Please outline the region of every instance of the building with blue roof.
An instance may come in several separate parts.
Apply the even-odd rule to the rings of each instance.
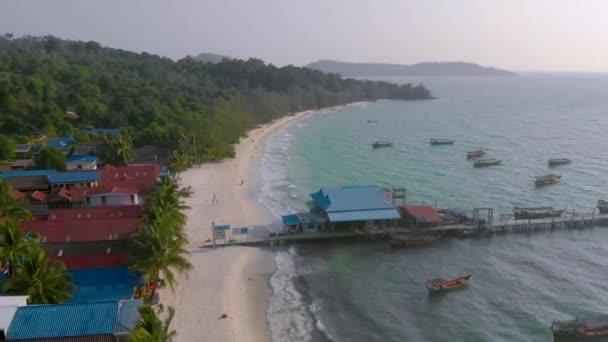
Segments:
[[[76,341],[78,337],[90,337],[85,340],[104,341],[114,341],[121,336],[125,336],[136,327],[139,317],[138,309],[144,302],[140,300],[123,300],[119,301],[111,301],[73,304],[31,305],[18,307],[6,333],[6,340],[11,341],[27,340],[28,341],[64,339],[73,338],[69,341]]]
[[[99,181],[101,176],[101,171],[82,171],[80,172],[60,172],[48,175],[48,181],[51,187],[51,190],[57,190],[61,188],[71,189],[76,188],[88,188],[97,187]]]
[[[96,170],[98,165],[97,164],[98,157],[90,155],[73,155],[65,159],[66,166],[66,170],[70,171],[73,170]]]
[[[58,172],[53,169],[48,169],[46,170],[21,170],[0,172],[0,179],[2,179],[14,189],[21,191],[33,192],[37,190],[42,191],[48,191],[49,185],[48,180],[48,176]]]
[[[310,212],[292,215],[282,216],[283,224],[288,232],[303,231],[307,228],[325,229],[329,225],[333,230],[338,226],[346,225],[355,228],[370,222],[385,224],[392,224],[401,218],[399,213],[396,209],[385,197],[385,192],[377,186],[351,186],[349,187],[323,188],[316,192],[310,194],[312,200],[309,204]]]
[[[87,133],[96,135],[103,134],[109,134],[116,135],[120,134],[120,128],[91,128]]]
[[[50,147],[59,148],[63,148],[68,147],[76,143],[75,139],[71,137],[60,137],[60,138],[49,140],[47,141],[46,145]]]

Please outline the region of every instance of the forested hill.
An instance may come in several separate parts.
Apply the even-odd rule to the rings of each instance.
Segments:
[[[305,67],[325,72],[336,73],[345,76],[406,76],[408,75],[417,76],[510,76],[515,75],[515,73],[508,71],[491,67],[485,67],[474,63],[458,62],[424,62],[410,65],[375,63],[356,63],[328,60],[322,60],[309,64]]]
[[[104,47],[97,43],[62,40],[51,36],[15,38],[8,34],[0,38],[0,133],[18,135],[46,134],[51,137],[57,135],[70,136],[87,124],[99,127],[131,127],[137,144],[154,144],[174,149],[183,140],[194,141],[196,146],[202,146],[201,153],[211,158],[230,156],[233,150],[232,146],[247,129],[287,113],[365,100],[384,99],[399,99],[403,100],[428,98],[431,94],[422,86],[398,85],[382,82],[359,81],[304,68],[289,66],[278,68],[256,59],[224,61],[216,64],[198,62],[191,58],[175,61],[146,53],[136,53]]]

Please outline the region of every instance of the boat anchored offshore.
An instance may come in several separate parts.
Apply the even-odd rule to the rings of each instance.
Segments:
[[[482,157],[485,155],[485,151],[482,150],[482,149],[478,149],[480,150],[470,151],[466,153],[467,159],[477,159]]]
[[[608,202],[604,200],[599,200],[598,203],[597,207],[599,211],[601,214],[605,214],[608,213]]]
[[[571,161],[570,159],[562,158],[553,158],[555,159],[550,159],[548,162],[549,167],[553,167],[561,165],[565,165],[571,163]]]
[[[476,168],[493,166],[500,165],[502,161],[497,159],[491,158],[493,159],[479,159],[474,162],[473,166]]]
[[[561,179],[561,175],[551,174],[543,176],[537,177],[535,181],[535,186],[538,187],[554,184],[558,183]]]
[[[577,341],[589,339],[597,340],[596,337],[601,337],[605,338],[608,337],[608,316],[604,316],[593,319],[581,320],[577,319],[568,321],[554,321],[551,326],[551,329],[555,340],[559,340],[561,338],[576,338]]]
[[[472,275],[470,273],[465,275],[460,275],[459,277],[450,279],[436,278],[432,278],[427,280],[426,287],[430,294],[434,294],[441,293],[460,288],[467,284]]]
[[[374,149],[379,148],[385,147],[389,147],[393,145],[394,144],[390,141],[377,141],[373,143],[372,146]]]
[[[533,219],[539,219],[556,217],[560,217],[563,213],[565,209],[553,209],[553,207],[515,207],[513,210],[513,215],[516,220]]]
[[[433,145],[450,145],[454,144],[455,140],[448,139],[442,138],[433,138],[430,140],[430,144]]]

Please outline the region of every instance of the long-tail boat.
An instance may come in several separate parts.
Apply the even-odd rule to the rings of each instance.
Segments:
[[[570,159],[562,158],[553,158],[555,159],[550,159],[548,162],[549,167],[553,167],[561,165],[565,165],[571,163],[571,161]]]
[[[546,175],[539,177],[537,177],[535,181],[535,185],[536,187],[540,187],[544,186],[558,183],[561,179],[561,175],[551,174],[547,175]]]
[[[426,286],[429,292],[429,294],[433,294],[445,292],[459,288],[465,286],[468,282],[472,275],[467,273],[466,275],[462,275],[456,278],[449,279],[437,278],[432,278],[427,281]]]
[[[430,140],[430,144],[433,145],[450,145],[454,144],[455,140],[448,139],[442,138],[433,138]]]
[[[493,166],[500,165],[502,161],[497,159],[491,158],[493,159],[479,159],[475,161],[473,165],[475,168],[488,167]]]
[[[373,143],[372,146],[375,149],[385,147],[389,147],[393,145],[394,144],[390,141],[377,141]]]
[[[467,159],[476,159],[480,158],[485,155],[485,151],[482,150],[482,149],[478,149],[480,150],[470,151],[466,153]]]
[[[560,217],[563,213],[565,209],[555,209],[552,207],[515,207],[513,210],[514,217],[516,220],[531,219],[539,219],[555,217]]]
[[[567,321],[554,321],[551,326],[552,332],[556,341],[565,338],[571,339],[574,338],[578,341],[586,341],[587,339],[595,341],[600,341],[596,338],[600,338],[603,342],[608,336],[608,315],[604,315],[593,319],[588,319],[584,320],[578,319]]]

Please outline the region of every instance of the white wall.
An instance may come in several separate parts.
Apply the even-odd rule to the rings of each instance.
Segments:
[[[96,170],[97,168],[97,163],[95,162],[90,162],[78,160],[74,161],[66,162],[66,168],[68,171],[71,170]]]

